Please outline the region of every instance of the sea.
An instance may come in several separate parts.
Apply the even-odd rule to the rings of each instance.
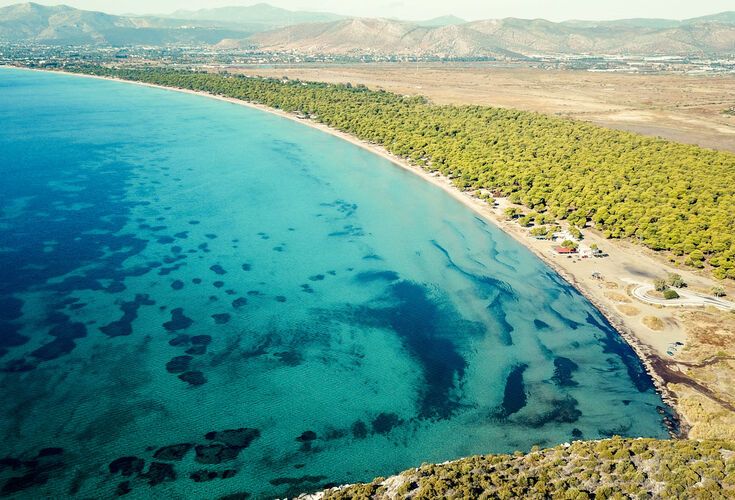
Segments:
[[[206,97],[112,81],[0,68],[0,442],[0,496],[12,498],[276,498],[389,475],[411,467],[477,454],[502,453],[616,435],[667,438],[667,408],[632,350],[596,308],[534,254],[441,189],[360,147],[321,131],[266,112]]]

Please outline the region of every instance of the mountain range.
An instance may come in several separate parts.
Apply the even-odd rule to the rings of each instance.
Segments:
[[[589,21],[575,20],[557,23],[539,19],[520,19],[512,18],[468,22],[452,15],[424,21],[405,21],[393,19],[353,18],[322,12],[289,11],[261,3],[245,7],[228,7],[188,11],[180,10],[170,14],[154,16],[119,16],[77,9],[63,5],[50,7],[25,2],[0,9],[0,41],[71,45],[95,44],[108,45],[147,45],[192,44],[214,45],[223,48],[256,48],[263,51],[289,51],[308,54],[359,55],[410,55],[452,57],[514,56],[536,54],[584,53],[670,55],[730,54],[735,53],[735,11],[681,21],[661,19],[630,19],[611,21]]]
[[[575,21],[556,23],[540,19],[530,20],[510,18],[499,20],[488,20],[432,27],[421,26],[414,23],[382,19],[348,19],[324,23],[303,24],[255,34],[241,41],[239,46],[254,45],[265,51],[291,51],[309,53],[355,55],[361,54],[428,55],[444,57],[480,57],[487,56],[574,53],[672,55],[732,54],[735,50],[735,20],[729,21],[723,15],[724,23],[721,19],[668,23],[662,20],[636,20],[605,22],[585,22]]]

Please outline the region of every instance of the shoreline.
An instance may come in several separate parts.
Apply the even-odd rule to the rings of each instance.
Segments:
[[[669,432],[673,438],[687,438],[690,426],[680,411],[677,397],[667,385],[671,381],[655,367],[665,367],[666,362],[661,355],[661,351],[644,341],[644,336],[627,322],[623,316],[614,310],[615,302],[606,298],[598,293],[575,272],[575,261],[558,260],[551,257],[517,224],[509,223],[503,216],[500,208],[497,212],[484,201],[454,186],[449,178],[437,173],[433,174],[389,152],[381,146],[357,138],[349,134],[307,118],[301,118],[291,113],[264,105],[206,92],[114,78],[55,70],[48,70],[8,66],[3,66],[8,68],[59,74],[125,83],[164,90],[205,97],[258,110],[293,121],[339,138],[376,155],[438,187],[498,229],[502,231],[530,251],[582,295],[601,313],[620,336],[633,350],[647,373],[651,378],[657,392],[673,412],[680,429],[675,433],[669,428]],[[626,248],[615,248],[622,245],[610,240],[604,240],[604,246],[616,249],[615,252],[626,253]]]

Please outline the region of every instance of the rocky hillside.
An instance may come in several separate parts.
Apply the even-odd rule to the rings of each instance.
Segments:
[[[33,42],[51,45],[79,45],[96,44],[129,45],[138,44],[161,45],[176,43],[191,43],[214,44],[225,38],[243,37],[252,33],[244,29],[224,28],[210,22],[202,22],[198,23],[151,17],[138,17],[116,16],[103,13],[77,9],[63,5],[55,6],[45,6],[33,3],[23,3],[0,8],[0,42]]]
[[[479,21],[467,23],[431,26],[386,19],[348,19],[325,23],[304,24],[256,34],[241,42],[245,45],[253,44],[265,50],[289,50],[298,52],[343,55],[365,54],[432,55],[443,57],[476,57],[503,54],[521,54],[598,53],[683,55],[724,54],[735,52],[735,25],[722,16],[690,23],[636,20],[603,23],[581,22],[556,23],[543,20],[508,19]]]
[[[694,499],[735,498],[735,443],[711,441],[632,439],[613,438],[601,441],[581,441],[544,450],[534,450],[527,454],[477,456],[439,465],[425,465],[388,478],[379,478],[370,483],[332,489],[304,497],[312,499],[371,499],[498,498],[565,498],[569,499],[606,498],[681,498]]]
[[[32,42],[53,45],[142,45],[197,44],[217,45],[221,48],[258,48],[265,51],[290,51],[307,54],[436,56],[450,58],[512,56],[569,53],[671,55],[731,54],[735,51],[735,13],[730,12],[684,21],[653,19],[635,19],[603,22],[575,21],[556,23],[538,19],[529,20],[513,18],[467,22],[454,16],[445,16],[425,21],[410,22],[391,19],[349,18],[330,13],[291,11],[264,4],[176,12],[166,17],[138,16],[118,16],[76,9],[62,5],[50,7],[31,2],[0,8],[0,42]]]

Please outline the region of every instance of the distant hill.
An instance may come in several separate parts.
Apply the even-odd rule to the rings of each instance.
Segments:
[[[225,29],[211,23],[196,23],[151,17],[137,17],[115,16],[99,12],[87,11],[65,6],[45,6],[33,3],[24,3],[0,8],[0,41],[22,42],[35,42],[48,44],[69,45],[98,44],[125,45],[141,44],[152,45],[161,45],[177,43],[191,43],[214,44],[225,38],[245,37],[251,32],[240,29]]]
[[[479,55],[506,55],[507,51],[478,31],[466,28],[465,25],[452,25],[435,28],[418,26],[412,23],[384,19],[358,18],[326,23],[304,24],[253,35],[246,42],[259,46],[264,50],[292,50],[310,53],[352,55],[367,54],[420,55],[430,54],[451,57],[467,57]]]
[[[720,15],[716,21],[669,22],[664,20],[635,20],[604,22],[584,22],[576,21],[556,23],[540,19],[531,20],[510,18],[499,20],[489,20],[431,27],[409,22],[381,19],[349,19],[332,22],[293,26],[253,35],[244,43],[256,45],[264,50],[289,50],[307,53],[342,54],[413,54],[452,57],[469,57],[492,56],[499,54],[527,54],[595,53],[685,55],[735,53],[735,25],[720,21],[726,15]]]
[[[726,24],[731,24],[735,25],[735,11],[730,11],[717,14],[689,19],[690,20],[683,21],[684,24],[691,24],[703,22],[716,22]]]
[[[359,55],[427,55],[451,58],[468,57],[518,56],[535,54],[593,53],[682,55],[731,54],[735,52],[735,11],[681,21],[658,19],[632,19],[612,21],[571,21],[556,23],[540,19],[508,19],[467,22],[454,16],[445,16],[424,21],[411,22],[391,19],[349,18],[330,13],[290,11],[262,3],[246,7],[229,7],[177,12],[167,16],[118,16],[61,6],[43,6],[31,2],[0,8],[0,41],[69,45],[74,44],[139,45],[196,44],[217,45],[221,48],[257,47],[265,51],[286,50],[310,54]]]
[[[340,20],[345,18],[337,14],[318,12],[292,11],[272,6],[265,3],[261,3],[251,6],[238,6],[204,9],[193,11],[179,10],[166,17],[178,19],[200,21],[213,21],[227,25],[236,25],[253,27],[260,31],[304,23],[325,22]]]

